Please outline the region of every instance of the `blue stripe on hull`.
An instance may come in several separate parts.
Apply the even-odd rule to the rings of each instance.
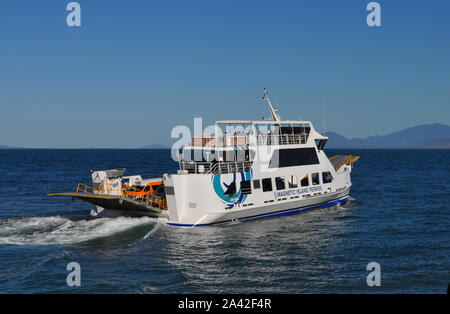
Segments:
[[[294,214],[306,211],[317,208],[321,208],[328,207],[335,205],[347,200],[348,195],[343,197],[336,200],[331,201],[314,205],[297,208],[279,211],[271,212],[273,213],[262,214],[240,218],[236,219],[239,221],[243,221],[259,219],[272,217],[277,216],[291,215]],[[231,223],[233,220],[227,220],[223,221],[205,224],[185,224],[169,223],[167,224],[173,226],[186,227],[196,227],[216,225],[223,224]]]

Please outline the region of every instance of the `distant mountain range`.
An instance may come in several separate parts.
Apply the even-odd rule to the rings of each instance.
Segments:
[[[326,134],[329,138],[326,147],[329,148],[450,148],[450,126],[441,124],[428,124],[409,128],[382,136],[371,136],[363,139],[361,138],[348,139],[345,137],[333,132],[326,132]]]
[[[365,138],[358,138],[350,139],[333,132],[325,132],[329,139],[326,148],[431,148],[435,148],[450,149],[450,126],[441,124],[428,124],[409,128],[382,136],[372,136]],[[170,146],[162,144],[152,144],[150,145],[142,146],[141,149],[169,149]],[[23,147],[19,147],[0,145],[0,149],[23,149]]]

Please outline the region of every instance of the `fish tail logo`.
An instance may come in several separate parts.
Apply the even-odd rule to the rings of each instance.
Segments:
[[[225,194],[226,191],[231,184],[236,184],[237,173],[233,173],[233,178],[231,182],[227,183],[223,181],[222,175],[213,175],[212,180],[213,187],[216,194],[223,202],[232,207],[234,204],[241,204],[245,202],[247,195],[241,193],[241,189],[238,190],[235,195],[227,196]],[[241,181],[247,181],[251,180],[252,175],[250,171],[246,172],[241,172],[239,173],[241,177]]]

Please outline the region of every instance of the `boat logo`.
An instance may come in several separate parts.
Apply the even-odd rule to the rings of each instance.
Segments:
[[[219,175],[213,175],[212,180],[214,190],[217,196],[225,203],[230,206],[232,206],[235,204],[240,204],[244,202],[247,196],[246,194],[242,194],[241,189],[237,190],[235,195],[225,195],[225,193],[228,188],[232,183],[236,184],[236,180],[237,174],[233,172],[233,178],[231,182],[226,183],[222,175],[218,174]],[[241,181],[246,181],[251,180],[252,175],[250,171],[246,172],[240,172]]]

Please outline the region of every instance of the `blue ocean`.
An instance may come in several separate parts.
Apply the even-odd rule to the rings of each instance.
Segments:
[[[179,165],[170,159],[170,150],[70,149],[0,150],[0,293],[301,293],[445,293],[450,279],[450,208],[449,201],[450,150],[328,150],[326,155],[344,154],[361,155],[352,172],[353,185],[350,198],[345,204],[312,210],[304,213],[225,225],[194,228],[169,227],[164,221],[145,217],[94,218],[89,215],[93,205],[68,198],[50,197],[45,194],[53,192],[73,192],[78,182],[91,183],[89,169],[127,168],[126,175],[141,174],[145,177],[161,177],[163,173],[176,171]],[[67,286],[66,279],[70,272],[66,266],[73,261],[80,265],[80,286]],[[371,271],[366,268],[371,261],[380,264],[380,286],[368,286],[367,278]]]

